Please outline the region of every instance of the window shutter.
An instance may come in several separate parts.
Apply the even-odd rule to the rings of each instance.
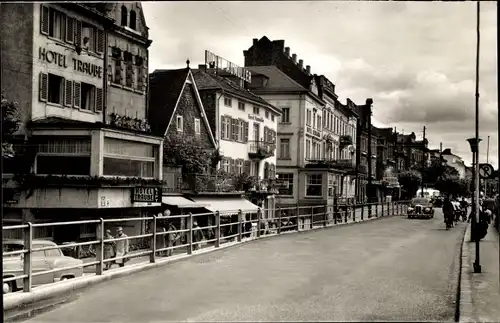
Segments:
[[[104,52],[104,39],[105,35],[103,30],[101,29],[97,29],[96,36],[97,34],[96,51],[99,55],[100,54]]]
[[[81,47],[82,43],[82,22],[78,20],[75,19],[75,37],[74,42],[75,40],[75,45]]]
[[[221,116],[221,138],[219,139],[225,139],[226,135],[225,130],[226,132],[225,121],[225,116]]]
[[[244,171],[243,171],[244,173],[249,175],[251,170],[251,161],[249,160],[245,160],[244,163]]]
[[[39,86],[39,100],[45,102],[47,101],[48,95],[48,74],[44,73],[40,73]]]
[[[74,43],[75,33],[75,19],[70,17],[67,17],[66,22],[66,42],[70,43]]]
[[[49,8],[46,6],[42,4],[41,6],[40,23],[40,30],[42,34],[48,35],[49,31]]]
[[[233,141],[237,141],[238,137],[238,119],[232,119],[232,130],[231,132],[232,134],[231,138]]]
[[[96,112],[99,112],[103,110],[103,89],[101,88],[96,88],[96,102],[95,106]]]
[[[246,144],[248,142],[249,132],[249,124],[248,122],[244,122],[243,136],[243,140]]]
[[[121,58],[117,58],[115,61],[115,78],[114,83],[117,84],[122,84],[122,76],[123,66]]]
[[[236,174],[236,160],[234,159],[230,159],[230,173],[235,174]]]
[[[64,105],[70,107],[72,106],[73,98],[73,82],[69,80],[66,79],[65,82],[65,98]]]
[[[73,95],[74,93],[73,106],[75,108],[80,108],[81,102],[81,83],[75,81],[74,84],[74,88]]]
[[[125,83],[127,87],[131,87],[133,86],[132,82],[133,78],[133,62],[131,61],[127,61],[126,64],[126,83]]]

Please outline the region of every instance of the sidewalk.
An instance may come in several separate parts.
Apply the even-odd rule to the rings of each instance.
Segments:
[[[480,241],[480,263],[482,268],[482,272],[477,274],[473,272],[473,264],[475,260],[475,243],[470,241],[470,225],[466,232],[463,244],[462,257],[462,263],[460,295],[460,322],[500,322],[500,260],[499,235],[494,226],[490,225],[488,233],[484,239]]]

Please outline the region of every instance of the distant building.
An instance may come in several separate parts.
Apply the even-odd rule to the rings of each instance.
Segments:
[[[456,169],[458,173],[460,178],[462,179],[466,178],[466,167],[464,162],[462,158],[459,156],[452,153],[451,149],[447,148],[449,149],[444,149],[442,153],[442,158],[446,161],[447,165],[448,165]]]

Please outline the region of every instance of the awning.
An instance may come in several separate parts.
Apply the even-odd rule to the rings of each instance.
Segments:
[[[208,206],[206,205],[201,205],[185,198],[181,196],[162,196],[162,203],[165,204],[175,206],[179,208],[202,208]]]
[[[222,213],[233,212],[237,213],[240,209],[244,212],[256,212],[259,208],[258,206],[245,199],[241,197],[233,198],[224,198],[202,197],[191,197],[197,204],[209,205],[203,207],[207,209],[212,212],[218,211]]]

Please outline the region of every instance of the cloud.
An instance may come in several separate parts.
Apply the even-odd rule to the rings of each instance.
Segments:
[[[326,75],[335,84],[340,100],[344,101],[348,97],[358,104],[363,103],[369,96],[374,99],[374,123],[422,135],[422,127],[426,124],[428,139],[433,147],[439,147],[440,141],[470,162],[470,150],[465,140],[474,134],[476,29],[476,2],[364,2],[316,1],[306,2],[282,1],[277,2],[145,2],[143,6],[153,43],[150,49],[150,68],[182,68],[189,57],[193,67],[204,61],[204,50],[208,49],[237,64],[243,65],[243,50],[250,48],[253,38],[285,39],[285,43],[314,73]],[[481,2],[480,108],[481,134],[484,140],[490,135],[490,156],[496,166],[497,144],[497,126],[498,112],[497,91],[496,4],[492,2]],[[486,150],[486,146],[481,151],[481,158],[485,160]]]

